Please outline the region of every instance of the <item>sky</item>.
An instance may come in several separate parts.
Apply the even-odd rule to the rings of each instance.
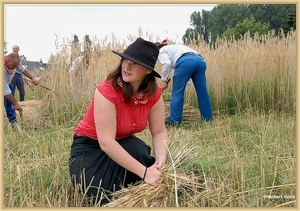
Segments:
[[[7,50],[10,54],[13,45],[19,45],[20,48],[19,55],[25,55],[28,61],[38,61],[41,59],[46,63],[49,59],[51,54],[55,55],[60,50],[62,45],[67,43],[72,40],[75,33],[82,42],[86,33],[94,43],[102,43],[103,40],[111,41],[113,34],[117,41],[123,42],[128,36],[139,37],[139,27],[142,31],[144,40],[149,37],[146,33],[151,34],[154,40],[158,39],[161,40],[167,38],[178,43],[182,43],[181,39],[187,29],[191,28],[190,21],[190,15],[195,11],[200,11],[204,10],[209,11],[217,4],[161,4],[157,5],[153,4],[144,5],[112,4],[92,4],[94,5],[72,4],[4,4],[4,40],[7,44]]]

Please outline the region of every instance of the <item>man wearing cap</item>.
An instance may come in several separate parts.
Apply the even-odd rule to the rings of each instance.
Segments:
[[[194,50],[184,45],[176,44],[172,44],[168,45],[166,39],[162,42],[155,43],[160,50],[159,54],[158,59],[161,63],[163,65],[162,70],[162,88],[165,89],[168,87],[169,77],[172,68],[174,69],[172,89],[171,99],[170,106],[170,115],[166,124],[170,125],[174,125],[182,123],[182,118],[184,99],[184,94],[186,85],[191,77],[196,90],[199,108],[202,120],[209,121],[213,120],[213,116],[211,103],[206,84],[206,78],[205,74],[206,68],[206,63],[200,54]]]
[[[15,93],[17,88],[19,92],[20,101],[24,101],[25,99],[25,92],[24,81],[22,77],[22,73],[20,73],[16,71],[16,73],[12,80],[11,85],[12,83]],[[14,45],[12,49],[13,51],[13,53],[15,53],[19,54],[19,51],[20,49],[18,45]],[[20,64],[24,66],[25,66],[26,61],[23,56],[20,56]]]
[[[111,193],[136,182],[143,179],[148,184],[156,186],[164,175],[159,171],[165,164],[167,152],[167,133],[164,122],[165,116],[163,99],[162,98],[162,88],[157,85],[156,77],[160,78],[160,76],[154,69],[158,56],[159,50],[154,43],[139,38],[129,46],[121,53],[112,50],[113,53],[121,57],[119,63],[113,71],[109,73],[106,79],[97,85],[91,101],[83,118],[77,125],[74,130],[74,136],[71,148],[69,169],[72,180],[74,186],[80,185],[87,196],[93,197],[97,203],[102,195],[101,206],[109,201],[103,196],[109,196]],[[151,154],[151,147],[135,135],[143,131],[149,126],[154,158]],[[95,198],[98,194],[99,198]]]

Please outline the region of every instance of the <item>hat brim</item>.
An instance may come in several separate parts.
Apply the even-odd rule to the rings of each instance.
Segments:
[[[141,63],[131,56],[126,54],[117,52],[113,50],[111,50],[113,53],[119,55],[120,57],[128,59],[134,62],[147,68],[151,70],[152,70],[152,74],[156,77],[161,78],[160,74],[159,74],[151,67],[145,64],[141,64]]]

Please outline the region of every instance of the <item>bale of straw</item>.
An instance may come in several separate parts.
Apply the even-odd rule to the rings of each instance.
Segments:
[[[203,191],[205,188],[203,181],[198,179],[200,178],[192,174],[187,176],[186,174],[176,172],[176,169],[179,168],[182,163],[191,156],[193,147],[187,147],[183,149],[180,147],[171,152],[169,151],[170,158],[167,163],[162,170],[163,175],[163,180],[155,187],[148,184],[143,181],[140,181],[135,184],[128,187],[120,190],[112,194],[112,198],[111,202],[102,207],[188,207],[192,202],[193,206],[196,202],[194,202],[194,197],[198,195],[199,191]]]
[[[28,100],[24,101],[18,102],[21,107],[22,107],[23,111],[23,119],[30,120],[32,120],[38,117],[39,115],[40,114],[36,111],[42,106],[42,101],[40,100]],[[18,111],[17,114],[17,118],[20,118],[19,113]]]
[[[20,123],[23,129],[34,129],[39,128],[44,124],[48,122],[48,117],[44,115],[43,111],[44,107],[43,101],[41,100],[28,100],[24,101],[18,102],[19,104],[22,108],[22,119],[19,112],[17,111],[16,113],[18,122]],[[5,114],[4,114],[5,116],[7,115]]]

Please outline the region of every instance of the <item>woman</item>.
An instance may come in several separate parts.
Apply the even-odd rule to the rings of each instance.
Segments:
[[[130,45],[123,53],[113,52],[121,57],[120,63],[114,71],[109,74],[106,80],[97,85],[93,98],[84,117],[75,128],[74,140],[71,147],[70,164],[70,174],[74,185],[79,184],[82,189],[88,196],[93,197],[102,204],[107,202],[105,197],[124,186],[125,187],[142,179],[147,183],[155,186],[162,178],[162,173],[159,171],[165,163],[167,152],[166,140],[168,139],[164,123],[165,116],[164,105],[162,97],[162,89],[157,85],[155,77],[161,77],[154,69],[155,64],[157,60],[159,49],[151,42],[138,38],[135,42]],[[154,152],[154,157],[151,156],[151,147],[145,144],[146,143],[134,135],[144,130],[148,124],[152,137],[152,141]]]

